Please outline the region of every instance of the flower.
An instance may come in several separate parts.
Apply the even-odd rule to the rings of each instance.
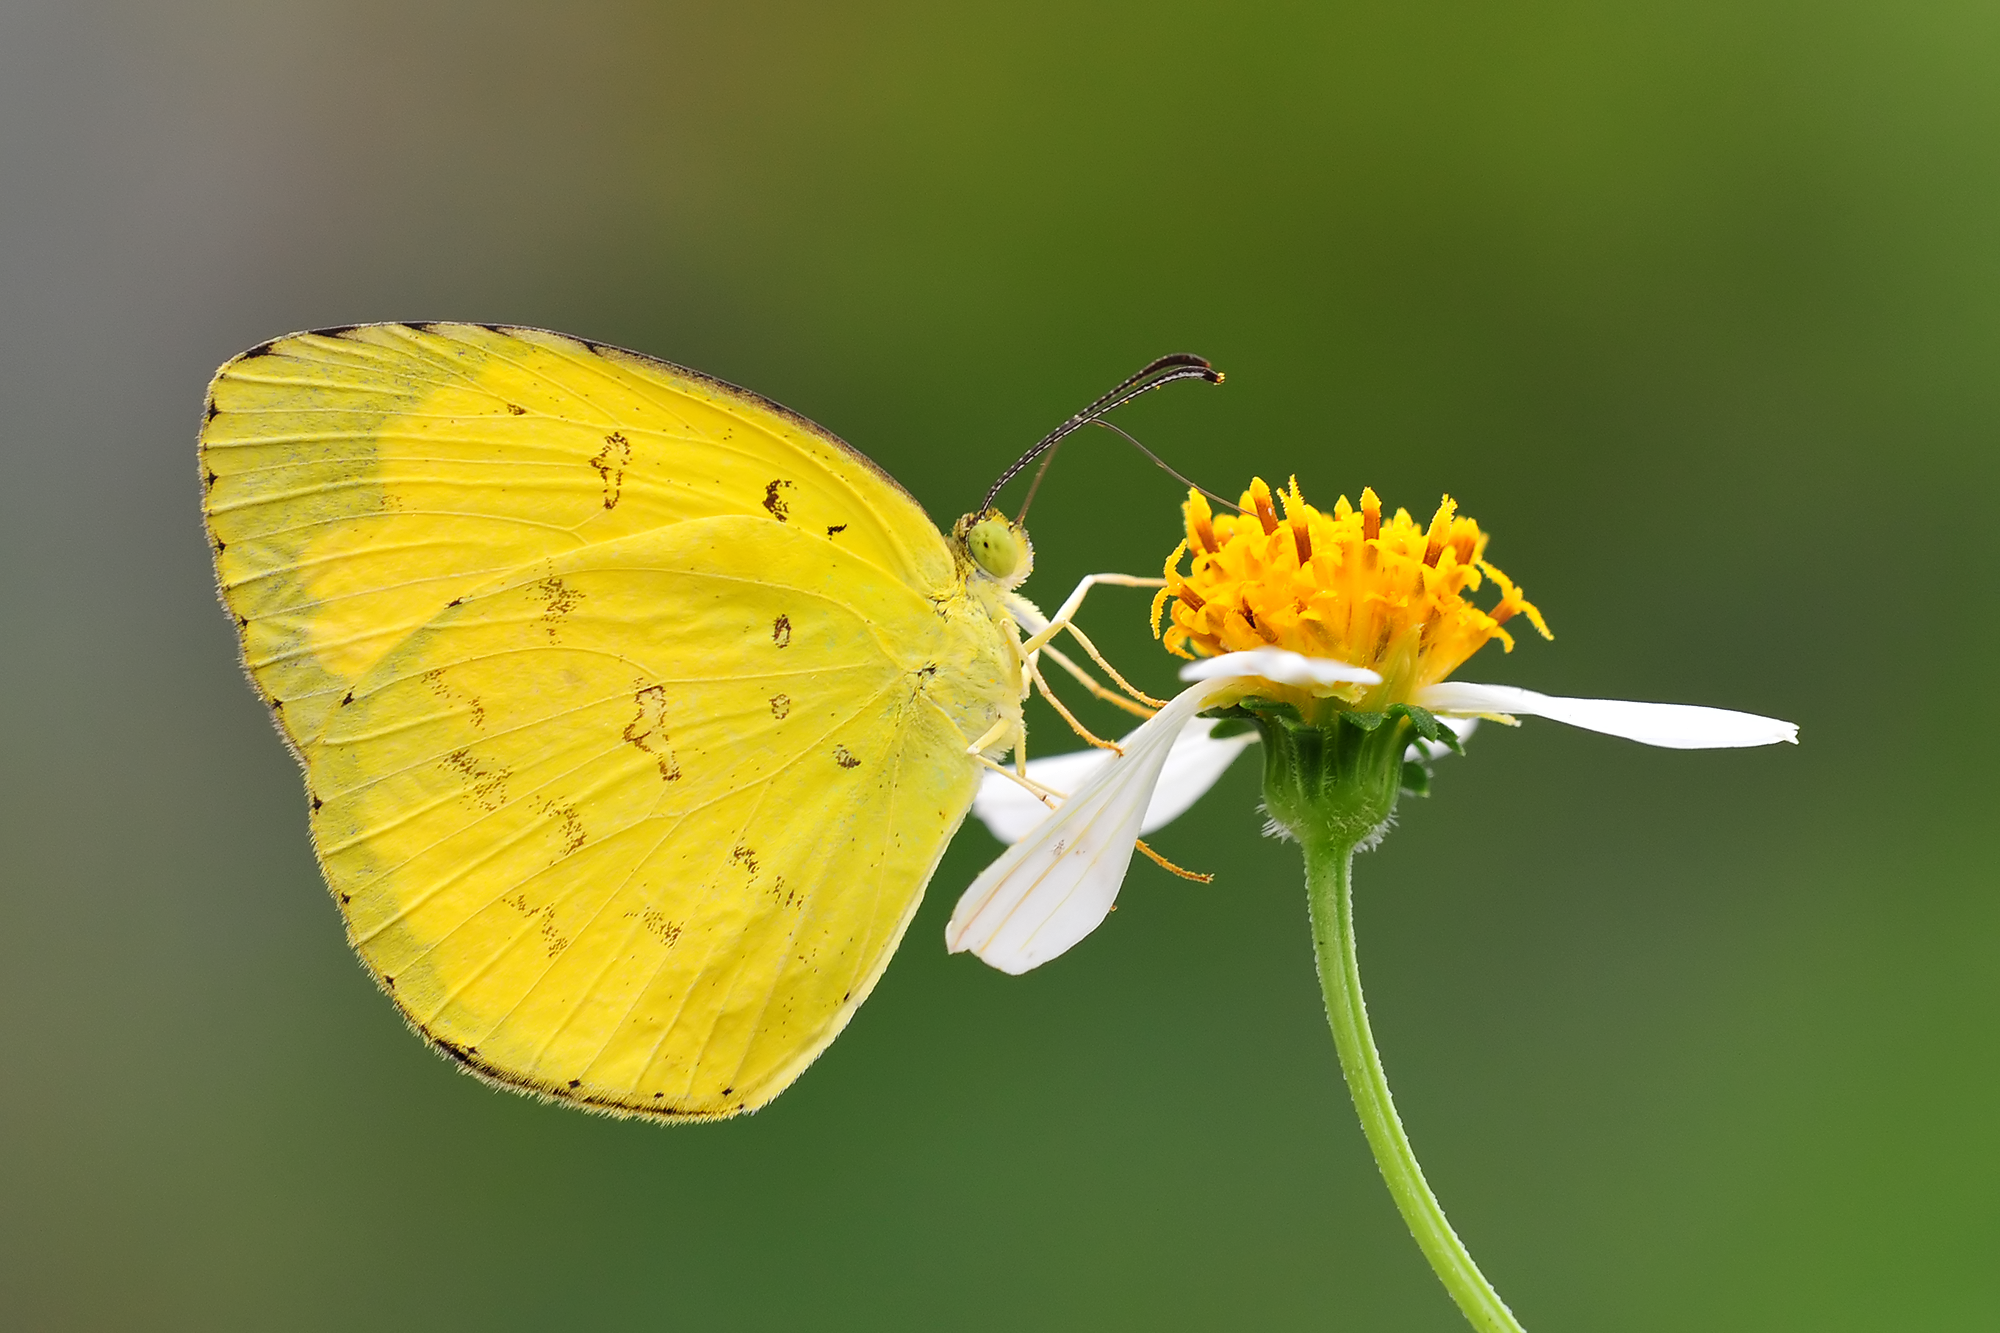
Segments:
[[[988,775],[974,810],[1010,846],[965,890],[947,928],[947,945],[1010,973],[1021,973],[1067,951],[1109,915],[1139,837],[1189,807],[1224,771],[1249,738],[1213,736],[1215,715],[1249,721],[1266,744],[1266,803],[1276,823],[1293,833],[1314,829],[1353,848],[1380,834],[1400,790],[1420,775],[1406,769],[1456,745],[1471,720],[1535,716],[1667,748],[1727,748],[1797,741],[1794,724],[1740,712],[1685,705],[1554,697],[1515,687],[1445,679],[1491,639],[1512,650],[1508,623],[1520,616],[1551,638],[1541,613],[1506,575],[1483,557],[1489,537],[1446,496],[1426,527],[1401,510],[1386,521],[1372,489],[1355,508],[1342,496],[1330,514],[1307,504],[1294,478],[1278,514],[1269,486],[1257,478],[1243,495],[1240,515],[1216,515],[1194,490],[1183,508],[1187,536],[1166,562],[1166,582],[1153,606],[1153,628],[1168,650],[1191,660],[1180,674],[1191,685],[1120,742],[1121,753],[1087,752],[1030,761],[1029,778],[1069,795],[1052,812],[1030,797],[1003,794],[1004,776]],[[1500,595],[1483,610],[1469,596],[1490,582]]]
[[[1214,516],[1201,492],[1191,490],[1183,511],[1187,536],[1165,563],[1166,583],[1152,605],[1155,637],[1170,599],[1173,604],[1163,646],[1180,656],[1210,658],[1273,646],[1310,658],[1329,659],[1372,670],[1381,678],[1372,688],[1339,696],[1359,708],[1407,700],[1413,691],[1444,679],[1490,639],[1498,638],[1509,653],[1515,642],[1503,625],[1523,613],[1543,637],[1552,637],[1540,612],[1500,570],[1482,557],[1489,538],[1445,496],[1427,528],[1401,509],[1385,524],[1376,492],[1365,488],[1358,510],[1342,496],[1331,515],[1305,503],[1294,477],[1279,518],[1268,485],[1254,478],[1238,515]],[[1466,596],[1490,579],[1502,592],[1492,609],[1484,611]],[[1191,570],[1180,574],[1179,557],[1192,552]]]
[[[986,781],[973,808],[1011,846],[966,889],[947,928],[947,943],[1007,972],[1020,973],[1065,952],[1109,915],[1141,833],[1175,816],[1211,785],[1248,740],[1217,725],[1255,732],[1264,745],[1264,803],[1274,828],[1301,843],[1315,958],[1334,1045],[1371,1150],[1417,1244],[1473,1327],[1519,1333],[1521,1326],[1452,1230],[1402,1128],[1367,1018],[1357,961],[1352,886],[1353,855],[1382,836],[1402,791],[1427,791],[1429,757],[1458,746],[1475,720],[1543,716],[1655,745],[1683,748],[1760,745],[1797,739],[1794,725],[1738,712],[1687,706],[1553,697],[1514,687],[1455,682],[1446,678],[1490,639],[1514,646],[1505,624],[1520,615],[1549,638],[1543,616],[1484,554],[1487,536],[1446,497],[1426,527],[1399,510],[1386,524],[1372,490],[1356,509],[1343,497],[1329,515],[1306,504],[1294,478],[1281,516],[1261,478],[1246,491],[1238,515],[1217,517],[1198,491],[1184,505],[1187,537],[1169,558],[1151,621],[1168,650],[1190,660],[1180,676],[1191,684],[1125,738],[1114,754],[1065,755],[1029,764],[1032,779],[1070,791],[1051,812]],[[1499,596],[1484,609],[1469,596],[1491,582]]]

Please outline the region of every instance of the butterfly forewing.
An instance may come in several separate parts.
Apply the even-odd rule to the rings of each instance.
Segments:
[[[871,463],[814,425],[745,391],[651,358],[536,330],[470,325],[381,325],[280,338],[223,366],[212,383],[201,441],[207,515],[225,601],[240,624],[248,667],[296,746],[308,741],[352,680],[453,599],[537,560],[690,518],[740,513],[784,524],[873,563],[911,587],[941,586],[952,578],[952,558],[920,507]]]

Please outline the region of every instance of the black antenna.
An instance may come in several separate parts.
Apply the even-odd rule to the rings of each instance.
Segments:
[[[1002,488],[1029,465],[1075,431],[1143,395],[1173,382],[1199,378],[1219,385],[1225,377],[1205,359],[1191,354],[1173,354],[1158,359],[1126,379],[1046,436],[1003,472],[990,489],[977,512],[989,511]]]
[[[1022,526],[1045,476],[1049,470],[1060,446],[1059,442],[1048,448],[1033,476],[1019,512],[1014,521],[1016,527]]]
[[[1196,491],[1225,508],[1238,514],[1245,512],[1240,505],[1194,482],[1167,463],[1130,433],[1115,423],[1108,420],[1098,419],[1090,424],[1115,432],[1145,455],[1159,467],[1184,485]]]
[[[1220,506],[1239,514],[1245,512],[1240,505],[1196,483],[1173,467],[1129,432],[1109,419],[1099,418],[1088,423],[1118,434],[1160,468],[1185,486],[1200,493]],[[1060,447],[1060,442],[1047,450],[1033,476],[1025,499],[1014,521],[1016,527],[1024,524],[1033,501]]]

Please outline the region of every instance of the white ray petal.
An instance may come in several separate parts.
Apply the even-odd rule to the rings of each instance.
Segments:
[[[1217,782],[1244,749],[1258,742],[1254,730],[1216,739],[1211,733],[1221,720],[1196,718],[1186,725],[1170,751],[1139,830],[1142,836],[1170,823],[1186,811]]]
[[[1242,751],[1257,740],[1253,732],[1217,739],[1210,734],[1219,720],[1196,718],[1187,723],[1172,746],[1140,827],[1140,837],[1167,824],[1184,812],[1217,781]],[[1018,841],[1051,813],[1034,794],[1003,774],[987,771],[974,801],[973,812],[1002,843]],[[1092,749],[1033,759],[1027,765],[1029,779],[1059,792],[1074,792],[1112,758],[1111,751]],[[1131,746],[1130,734],[1120,744]]]
[[[1182,668],[1179,676],[1186,681],[1212,680],[1227,677],[1259,677],[1281,684],[1296,686],[1326,685],[1348,683],[1379,684],[1382,678],[1374,671],[1331,659],[1318,659],[1272,646],[1197,660]]]
[[[1124,754],[1101,763],[1058,808],[1000,855],[963,894],[947,927],[946,942],[952,952],[970,951],[997,969],[1018,975],[1065,952],[1101,923],[1113,906],[1166,760],[1186,725],[1218,688],[1210,683],[1184,691],[1125,739]]]
[[[1741,712],[1688,705],[1550,696],[1515,687],[1446,681],[1417,692],[1416,703],[1435,712],[1497,716],[1536,716],[1658,747],[1684,749],[1751,747],[1798,740],[1796,724]]]
[[[987,770],[973,801],[972,813],[982,821],[995,838],[1004,843],[1015,843],[1051,814],[1051,808],[1030,791],[1002,773]],[[1074,792],[1111,759],[1111,752],[1092,749],[1033,759],[1027,764],[1027,775],[1032,781],[1059,792]],[[1129,735],[1121,744],[1131,744]]]

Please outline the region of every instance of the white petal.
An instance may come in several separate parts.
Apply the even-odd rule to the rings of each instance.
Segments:
[[[1182,680],[1195,681],[1241,676],[1260,677],[1283,685],[1304,686],[1350,683],[1379,684],[1382,678],[1375,671],[1330,659],[1312,658],[1273,646],[1198,660],[1181,669]]]
[[[1139,830],[1142,836],[1170,823],[1188,809],[1215,784],[1243,750],[1259,740],[1254,730],[1217,739],[1211,734],[1222,720],[1196,718],[1186,725],[1170,751]]]
[[[1655,746],[1680,749],[1752,747],[1782,742],[1797,743],[1796,724],[1741,712],[1687,705],[1549,696],[1516,687],[1448,681],[1417,692],[1416,703],[1433,711],[1463,714],[1538,716]]]
[[[1419,740],[1407,747],[1404,758],[1409,761],[1434,760],[1452,752],[1452,748],[1440,741]],[[1440,723],[1455,733],[1462,744],[1479,726],[1478,717],[1455,717],[1443,716],[1438,719]]]
[[[1017,842],[1052,813],[1036,795],[1003,774],[987,770],[975,796],[972,811],[998,840],[1005,843]],[[1111,758],[1110,752],[1094,749],[1029,760],[1027,768],[1030,779],[1055,791],[1068,792],[1076,790]]]
[[[1186,724],[1170,750],[1141,825],[1140,836],[1166,825],[1185,811],[1215,783],[1245,748],[1257,741],[1254,732],[1217,739],[1210,734],[1220,720],[1196,718]],[[988,770],[974,799],[973,812],[1001,842],[1016,842],[1051,814],[1050,807],[1008,776]],[[1113,758],[1108,750],[1092,749],[1029,760],[1027,767],[1030,780],[1059,792],[1073,792]],[[1128,747],[1133,741],[1129,734],[1120,744]]]
[[[1185,690],[1124,740],[1125,754],[1099,762],[1094,773],[1072,791],[1070,797],[994,861],[963,894],[947,927],[946,942],[952,953],[969,950],[1000,970],[1018,975],[1067,951],[1104,920],[1116,899],[1162,770],[1184,727],[1217,687],[1207,685]]]

